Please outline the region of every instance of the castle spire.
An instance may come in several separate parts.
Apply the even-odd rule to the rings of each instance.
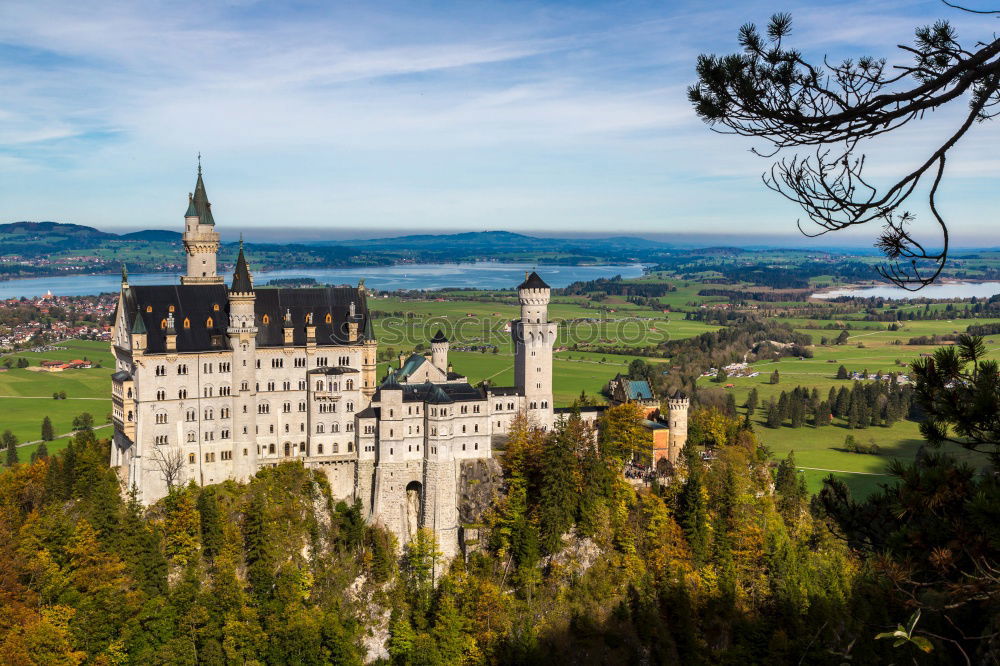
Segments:
[[[241,237],[238,255],[234,272],[231,291],[241,293],[251,293],[254,291],[253,284],[244,252],[242,237]]]

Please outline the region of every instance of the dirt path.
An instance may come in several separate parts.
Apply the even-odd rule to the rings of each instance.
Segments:
[[[54,400],[51,395],[47,396],[31,396],[9,395],[0,395],[0,398],[23,399],[47,399]],[[82,397],[69,397],[65,398],[60,398],[60,400],[91,400],[102,401],[110,399],[108,398]]]
[[[797,469],[831,472],[849,474],[853,474],[877,476],[891,476],[883,473],[874,473],[853,471],[832,469],[798,466]]]
[[[24,442],[17,444],[18,448],[41,443],[42,439]],[[70,432],[55,436],[53,439],[60,439],[73,436],[79,431],[70,431]],[[112,424],[105,424],[98,426],[96,426],[92,429],[95,431],[112,426]]]

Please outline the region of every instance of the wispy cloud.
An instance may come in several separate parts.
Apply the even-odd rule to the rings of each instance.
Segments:
[[[748,141],[712,134],[694,116],[684,96],[698,52],[731,52],[741,22],[764,22],[773,8],[762,1],[706,8],[700,3],[587,4],[430,2],[280,4],[276,3],[108,2],[95,9],[76,2],[0,3],[0,218],[62,218],[102,225],[175,224],[191,175],[192,154],[202,150],[219,217],[241,227],[274,225],[276,216],[293,216],[289,224],[409,226],[661,231],[707,224],[745,226],[748,216],[766,230],[786,231],[797,213],[759,186],[758,176],[767,164],[747,153]],[[904,3],[841,3],[831,6],[791,2],[796,22],[795,41],[815,52],[892,54],[895,41],[907,39],[928,8]],[[884,151],[878,167],[888,175],[915,158],[934,137],[927,132]],[[972,148],[951,171],[955,178],[977,178],[997,167],[989,148]]]

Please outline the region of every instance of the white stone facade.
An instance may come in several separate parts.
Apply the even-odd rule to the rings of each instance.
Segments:
[[[143,503],[153,503],[168,493],[168,485],[209,484],[251,478],[261,467],[295,459],[325,472],[336,497],[360,502],[367,519],[387,526],[404,545],[419,526],[434,528],[443,554],[456,555],[460,537],[458,502],[462,462],[491,458],[495,440],[506,435],[516,414],[526,412],[532,423],[549,429],[553,425],[552,352],[557,326],[546,319],[550,288],[534,273],[520,286],[521,319],[513,324],[517,386],[474,388],[448,365],[448,341],[439,333],[432,342],[430,358],[401,359],[400,378],[393,373],[379,386],[376,377],[376,349],[363,288],[255,289],[241,246],[231,287],[227,287],[215,270],[218,239],[199,168],[198,184],[185,217],[184,241],[189,269],[180,286],[132,287],[124,274],[112,344],[116,365],[112,386],[114,431],[111,461],[128,489],[135,488]]]

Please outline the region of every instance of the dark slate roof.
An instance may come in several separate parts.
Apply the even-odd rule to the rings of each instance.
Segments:
[[[320,367],[308,371],[307,374],[337,375],[355,373],[360,372],[357,369],[345,366],[331,366],[327,367]]]
[[[256,290],[255,309],[258,331],[256,342],[259,347],[284,346],[284,320],[286,312],[290,313],[293,326],[293,344],[297,346],[306,345],[306,315],[311,313],[316,331],[316,345],[321,346],[349,344],[350,303],[355,303],[355,315],[353,321],[359,325],[358,343],[361,339],[360,333],[369,314],[365,297],[362,291],[354,287],[307,287],[303,288],[262,288]],[[326,321],[330,314],[330,323]],[[264,323],[265,314],[268,320]]]
[[[448,380],[459,380],[465,377],[464,376],[464,375],[454,372],[447,372],[446,375]]]
[[[443,332],[440,328],[436,333],[431,340],[431,343],[437,343],[448,342],[448,340],[443,333]]]
[[[477,388],[467,383],[434,384],[429,382],[419,384],[396,385],[391,388],[403,390],[403,402],[424,402],[434,404],[445,404],[454,402],[473,401],[480,401],[484,399],[484,394]],[[373,397],[373,401],[378,402],[381,398],[380,394],[383,384]]]
[[[165,339],[167,331],[163,324],[168,318],[172,305],[176,335],[176,348],[178,352],[206,351],[226,347],[225,331],[228,325],[228,303],[226,286],[218,284],[194,285],[131,286],[125,293],[124,304],[130,330],[145,327],[147,331],[147,352],[152,353],[166,352]],[[210,317],[212,321],[212,328],[206,326]],[[190,325],[185,327],[185,319]],[[213,337],[217,344],[213,344]]]
[[[198,215],[200,224],[205,224],[214,225],[214,221],[211,210],[211,205],[208,200],[206,191],[202,176],[200,164],[199,167],[195,191],[189,199],[189,207],[186,216]]]
[[[519,285],[518,289],[549,289],[550,287],[539,277],[537,273],[534,271],[527,275],[525,281]]]
[[[688,395],[684,392],[680,390],[677,390],[673,396],[673,399],[688,399]]]
[[[131,286],[125,293],[124,303],[129,330],[145,327],[147,334],[147,352],[164,353],[166,329],[160,326],[174,306],[177,352],[207,351],[229,347],[226,332],[228,325],[228,290],[221,284],[195,285]],[[255,308],[258,330],[256,342],[259,347],[284,346],[284,314],[290,313],[293,324],[293,345],[304,346],[306,342],[305,324],[306,314],[313,313],[317,346],[347,345],[350,303],[355,302],[355,321],[361,326],[369,315],[364,295],[352,287],[331,288],[261,289],[256,291]],[[206,327],[210,317],[213,327]],[[326,318],[329,313],[331,321],[327,323]],[[186,318],[190,326],[183,326]],[[269,322],[264,323],[265,314]]]
[[[375,418],[375,419],[379,418],[380,414],[380,408],[370,406],[359,412],[356,414],[357,418],[364,419]]]
[[[123,370],[119,370],[111,375],[112,379],[119,382],[124,381],[131,380],[132,376],[128,372]]]
[[[131,333],[136,334],[146,334],[147,330],[142,317],[136,317],[131,329]]]
[[[252,280],[244,254],[242,241],[241,241],[238,255],[235,267],[232,284],[232,291],[239,293],[248,293],[254,291]]]
[[[491,386],[486,390],[493,395],[500,396],[511,396],[520,395],[519,389],[516,387],[499,387]]]
[[[391,368],[379,386],[380,389],[395,390],[403,390],[396,377],[396,374]]]

